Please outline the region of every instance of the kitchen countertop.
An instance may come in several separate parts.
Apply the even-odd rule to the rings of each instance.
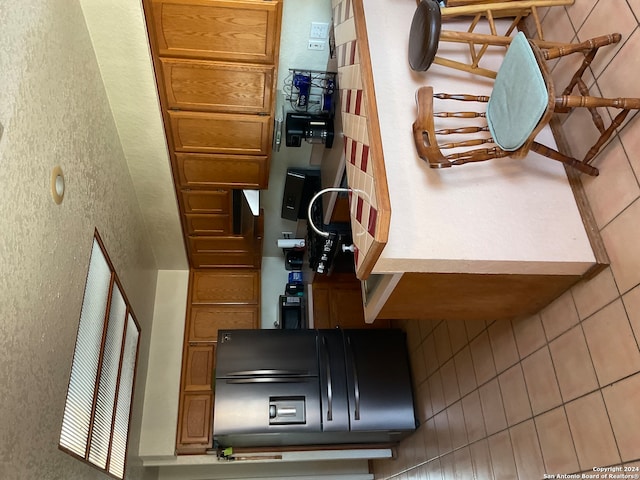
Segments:
[[[356,248],[356,273],[361,280],[374,273],[423,272],[582,275],[597,263],[563,165],[533,153],[522,160],[503,159],[440,170],[431,169],[416,154],[411,128],[416,114],[414,95],[418,87],[427,84],[451,93],[490,94],[492,80],[435,65],[426,72],[413,72],[408,65],[407,52],[410,25],[416,5],[410,0],[333,0],[334,20],[347,179],[350,187],[357,190],[350,195],[353,237]],[[498,50],[484,65],[497,69],[504,52]],[[555,146],[551,130],[546,128],[538,138],[540,142]],[[458,51],[447,45],[447,55],[461,55]],[[448,22],[443,28],[455,29]]]

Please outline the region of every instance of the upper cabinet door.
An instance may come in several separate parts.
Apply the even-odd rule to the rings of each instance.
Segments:
[[[169,118],[176,152],[210,153],[252,155],[267,155],[270,151],[273,119],[269,116],[242,114],[232,114],[179,111],[169,111]]]
[[[249,0],[153,0],[153,14],[160,56],[184,57],[254,63],[274,64],[278,56],[282,2],[278,0],[253,1]]]
[[[237,113],[267,113],[271,111],[272,105],[271,93],[273,88],[275,66],[267,66],[161,58],[169,109],[174,109]]]

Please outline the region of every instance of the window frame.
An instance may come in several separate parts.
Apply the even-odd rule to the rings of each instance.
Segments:
[[[92,244],[74,350],[66,393],[66,398],[58,446],[60,450],[116,479],[123,479],[126,471],[126,460],[128,448],[140,344],[141,329],[106,249],[97,229],[95,229]],[[99,345],[98,363],[95,372],[95,381],[91,392],[91,385],[81,380],[74,382],[74,373],[88,367],[80,364],[87,347],[80,338],[81,330],[86,332],[86,326],[88,322],[101,321],[102,332]],[[86,319],[83,315],[85,309],[89,310],[96,294],[88,291],[91,267],[104,260],[109,273],[108,287],[106,293],[106,303],[100,319],[99,315]],[[101,437],[94,437],[94,428],[96,424],[96,411],[105,404],[99,398],[103,379],[108,390],[107,395],[111,407],[108,437],[98,427],[97,434]],[[113,372],[115,354],[111,356],[112,361],[105,364],[105,348],[111,346],[114,338],[120,349],[117,364],[117,374],[114,387],[108,383],[114,383]],[[80,389],[83,395],[92,394],[91,410],[80,411],[75,395]],[[111,319],[111,314],[114,301],[114,292],[117,288],[116,301],[124,303],[124,318]],[[90,458],[92,453],[100,454],[100,441],[108,440],[107,451],[103,466]],[[90,414],[83,455],[81,442],[75,445],[71,445],[77,437],[84,441],[84,433],[80,424],[82,415]],[[108,338],[110,321],[116,322],[114,328],[118,328],[121,319],[122,329],[111,331],[115,335]],[[124,388],[129,389],[127,397],[121,397],[121,383],[124,379]],[[117,464],[112,465],[114,444],[116,448]],[[121,401],[128,404],[128,409],[121,408]],[[97,347],[97,335],[94,334],[94,342],[93,347]],[[123,431],[122,420],[126,420],[126,430]],[[101,279],[106,283],[106,274]],[[96,448],[91,449],[97,439]],[[101,256],[94,257],[96,251]],[[108,414],[108,409],[100,409]]]

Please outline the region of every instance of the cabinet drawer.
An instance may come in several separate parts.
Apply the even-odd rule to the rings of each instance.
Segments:
[[[208,345],[186,345],[185,362],[186,362],[183,375],[183,388],[184,392],[195,391],[201,392],[206,391],[213,391],[213,375],[215,363],[215,343]]]
[[[268,188],[268,172],[269,168],[267,156],[222,155],[177,153],[175,156],[178,169],[180,186],[184,188],[218,188],[222,187],[233,188],[264,189]]]
[[[213,113],[178,111],[170,111],[169,115],[175,150],[179,152],[210,153],[250,155],[268,155],[271,146],[272,116]]]
[[[254,63],[274,63],[279,49],[281,14],[281,1],[204,0],[153,0],[153,11],[154,27],[160,55],[224,60]]]
[[[235,253],[248,252],[252,250],[253,244],[252,239],[242,236],[234,236],[227,235],[223,236],[190,236],[188,239],[191,253],[213,253],[230,254]]]
[[[216,268],[261,268],[261,256],[251,251],[244,251],[242,252],[235,252],[229,253],[225,252],[211,253],[194,253],[190,252],[189,256],[192,268],[199,268],[203,269]]]
[[[218,331],[228,329],[256,329],[259,325],[259,321],[258,314],[259,310],[257,306],[215,306],[193,305],[191,309],[191,316],[189,324],[189,342],[213,342],[217,341]]]
[[[193,110],[234,113],[262,113],[271,111],[273,82],[275,68],[270,66],[235,64],[176,59],[161,58],[168,103],[167,107],[183,110]]]
[[[231,215],[201,214],[186,214],[185,216],[188,234],[191,235],[228,235],[231,231]]]
[[[213,406],[213,397],[212,393],[182,393],[181,411],[179,413],[178,436],[178,444],[187,445],[192,445],[196,444],[205,445],[209,444],[211,440],[211,417]]]
[[[183,190],[180,192],[183,210],[186,213],[200,213],[223,214],[230,214],[231,210],[231,192],[228,190],[213,190],[209,191]]]
[[[254,270],[250,270],[239,272],[233,272],[225,270],[211,271],[193,271],[191,283],[191,303],[246,304],[258,305],[260,296],[260,283],[259,272]]]

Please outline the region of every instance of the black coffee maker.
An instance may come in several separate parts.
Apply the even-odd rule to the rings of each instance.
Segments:
[[[293,112],[288,112],[286,118],[286,122],[285,126],[286,132],[286,147],[300,147],[303,139],[310,143],[323,143],[326,148],[331,148],[333,143],[334,135],[334,128],[333,119],[328,116]]]

